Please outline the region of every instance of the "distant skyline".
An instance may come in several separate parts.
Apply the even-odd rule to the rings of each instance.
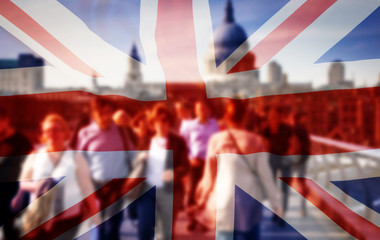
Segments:
[[[58,1],[75,14],[95,33],[105,41],[128,55],[134,41],[137,45],[143,63],[146,60],[139,34],[140,15],[139,10],[140,0],[122,1],[98,0],[97,5],[93,5],[94,1],[90,0],[80,0],[76,1],[64,0]],[[319,63],[311,64],[306,62],[316,62],[321,56],[317,38],[321,38],[321,46],[325,49],[325,39],[334,34],[335,28],[345,28],[337,24],[328,29],[323,29],[328,21],[326,17],[321,17],[276,56],[272,59],[278,62],[282,67],[283,72],[287,74],[290,82],[312,82],[314,86],[319,86],[327,83],[327,73],[330,63]],[[281,1],[242,0],[233,2],[236,22],[244,28],[248,37],[253,33],[275,13],[284,6],[292,1],[285,0]],[[380,70],[380,59],[375,59],[344,62],[347,80],[355,80],[355,86],[372,85],[378,82]],[[80,79],[66,79],[69,77],[61,70],[55,68],[45,61],[48,66],[46,72],[46,83],[48,87],[56,87],[84,85],[89,86],[91,82],[89,77],[84,77]],[[32,53],[38,55],[5,30],[0,27],[0,40],[2,47],[0,58],[17,58],[18,53]],[[204,16],[204,21],[209,21],[208,17],[211,17],[213,31],[223,22],[226,0],[210,0],[210,16]],[[353,40],[345,40],[352,44],[346,47],[352,47],[365,44],[360,41],[364,38],[378,39],[378,49],[376,47],[376,42],[371,46],[377,50],[380,50],[380,35],[367,26],[361,26],[362,37]],[[198,53],[204,57],[212,40],[210,33],[205,28],[203,39],[210,39],[199,47]],[[267,68],[265,64],[260,71],[260,81],[267,82]],[[109,86],[122,86],[124,79],[117,79]],[[143,72],[145,80],[149,81],[152,76],[150,72]],[[350,3],[345,6],[348,10],[356,5]],[[380,10],[376,10],[373,15],[376,20]],[[330,15],[337,9],[333,8],[328,10]],[[334,57],[339,57],[339,52],[335,51]],[[200,71],[203,72],[202,66],[204,62],[201,62]],[[309,40],[313,46],[307,46]],[[103,85],[108,83],[99,81]]]

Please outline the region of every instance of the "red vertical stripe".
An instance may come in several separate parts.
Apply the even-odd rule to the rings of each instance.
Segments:
[[[197,57],[195,32],[193,14],[193,2],[190,0],[159,0],[158,5],[156,37],[159,59],[164,71],[166,82],[192,82],[204,84],[199,72]],[[171,95],[171,85],[167,85],[168,99]]]

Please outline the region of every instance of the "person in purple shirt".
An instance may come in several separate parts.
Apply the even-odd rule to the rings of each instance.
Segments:
[[[191,166],[190,173],[190,179],[188,195],[187,201],[187,205],[189,208],[196,203],[194,198],[195,192],[199,182],[202,177],[204,169],[208,142],[210,137],[215,133],[219,131],[219,127],[216,119],[211,117],[211,113],[210,109],[208,105],[205,101],[197,101],[195,105],[195,112],[196,118],[190,122],[180,129],[180,135],[183,136],[186,141],[187,145],[189,149],[189,157]],[[197,222],[190,215],[190,222],[189,220],[188,230],[193,231],[197,226]]]
[[[132,142],[114,123],[112,117],[116,107],[112,101],[106,97],[102,96],[97,96],[92,99],[90,104],[92,120],[89,125],[79,131],[78,136],[77,149],[82,150],[89,163],[91,177],[96,189],[101,187],[114,178],[126,178],[129,173],[132,160],[134,156],[132,150],[134,150]],[[123,215],[122,211],[110,219],[102,224],[99,233],[99,239],[120,239],[119,233]],[[103,200],[110,197],[118,192],[111,188],[108,192],[101,196],[97,196],[102,205]],[[110,217],[103,210],[102,215],[103,218]],[[119,207],[115,205],[116,210]]]

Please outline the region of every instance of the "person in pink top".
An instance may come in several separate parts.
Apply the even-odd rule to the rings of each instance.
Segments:
[[[83,151],[86,159],[89,163],[91,178],[97,190],[98,189],[114,178],[126,178],[131,170],[131,163],[134,158],[134,146],[130,138],[114,123],[113,116],[117,105],[109,98],[105,96],[94,96],[90,103],[91,115],[92,120],[90,124],[80,130],[78,134],[77,149]],[[100,226],[99,239],[120,239],[120,229],[123,217],[123,212],[120,212]],[[106,193],[102,194],[98,192],[97,197],[102,205],[105,199],[112,197],[118,197],[119,192],[109,188]],[[112,216],[112,211],[102,211],[102,218],[104,220]],[[121,208],[120,202],[117,202],[113,207],[115,211]]]

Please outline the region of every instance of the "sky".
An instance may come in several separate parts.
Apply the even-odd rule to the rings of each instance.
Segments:
[[[343,60],[346,67],[346,79],[355,79],[355,86],[372,85],[378,81],[380,69],[380,30],[377,26],[380,19],[380,11],[378,7],[373,13],[360,11],[352,0],[346,0],[334,5],[298,37],[277,54],[273,59],[281,65],[290,82],[312,82],[314,86],[324,85],[327,80],[327,72],[331,61]],[[125,54],[129,55],[133,42],[137,46],[142,64],[147,64],[146,57],[151,51],[143,47],[140,36],[140,0],[59,0],[58,2],[77,16],[93,33],[113,47]],[[243,27],[249,37],[252,33],[260,37],[260,30],[266,27],[265,23],[275,14],[285,12],[287,6],[300,0],[233,0],[235,21]],[[214,30],[223,22],[226,0],[209,0],[210,13],[202,16],[201,21],[211,21],[212,30],[200,27],[198,33],[203,40],[198,46],[199,60],[207,53],[213,36],[210,32]],[[0,58],[16,58],[20,52],[34,52],[5,30],[0,27],[0,40],[2,47]],[[84,77],[71,81],[67,81],[68,76],[61,70],[56,70],[49,62],[44,61],[51,67],[47,67],[46,82],[48,86],[57,86],[89,84],[88,77]],[[123,84],[125,72],[121,72],[110,86],[119,86]],[[147,68],[143,73],[146,80],[155,81],[155,73]],[[345,20],[343,15],[337,11],[343,7],[349,14],[351,10],[355,15],[348,16],[350,21]],[[260,71],[261,81],[265,82],[267,78],[267,69],[265,64]],[[200,71],[203,72],[204,68],[201,62]],[[57,79],[66,79],[58,82]]]
[[[142,62],[144,62],[144,54],[141,46],[139,34],[140,12],[140,0],[96,0],[98,1],[90,0],[60,0],[58,1],[66,7],[76,15],[94,32],[107,42],[126,53],[129,54],[133,43],[135,43],[138,47]]]

